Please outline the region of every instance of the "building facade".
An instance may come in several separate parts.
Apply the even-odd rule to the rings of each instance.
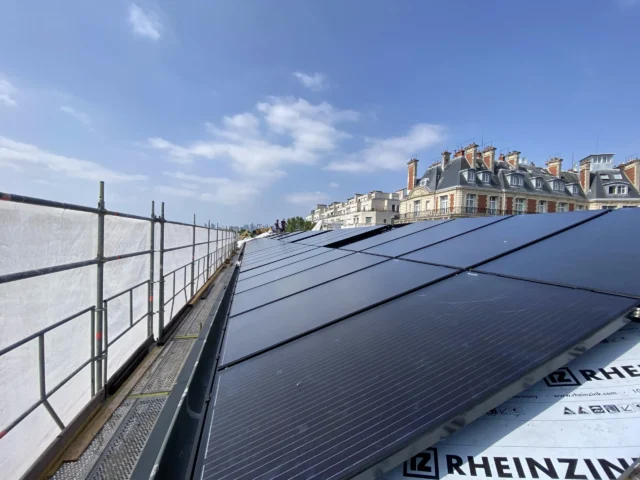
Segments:
[[[328,224],[343,227],[357,227],[361,226],[391,224],[395,218],[399,216],[400,206],[400,196],[399,192],[387,193],[379,191],[373,191],[367,194],[356,194],[343,202],[334,202],[328,205],[318,204],[305,219],[315,222],[322,220]]]
[[[444,150],[441,160],[430,165],[422,176],[418,176],[418,159],[413,159],[408,162],[407,195],[401,202],[400,215],[395,223],[405,223],[419,220],[484,215],[500,215],[557,212],[601,208],[640,206],[640,197],[638,193],[640,172],[640,160],[633,160],[613,169],[612,164],[613,155],[592,155],[580,161],[580,171],[562,171],[562,159],[554,157],[547,162],[545,168],[520,161],[520,152],[516,151],[495,158],[496,148],[489,146],[480,151],[474,143],[457,151],[452,158],[450,152]]]

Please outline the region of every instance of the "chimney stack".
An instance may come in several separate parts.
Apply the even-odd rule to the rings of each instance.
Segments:
[[[562,167],[562,163],[563,159],[556,157],[552,157],[546,164],[548,170],[550,174],[554,175],[555,177],[560,178],[561,176]]]
[[[590,169],[591,165],[589,157],[580,161],[579,168],[580,172],[579,173],[580,184],[582,188],[585,193],[590,189]]]
[[[511,151],[507,156],[507,162],[512,168],[517,169],[518,169],[519,163],[519,157],[521,152],[517,151]]]
[[[623,174],[625,174],[629,181],[634,185],[637,190],[640,190],[640,159],[636,158],[624,163],[619,165],[618,167]]]
[[[446,150],[441,153],[442,159],[441,164],[443,171],[445,167],[446,167],[450,160],[450,155],[452,154],[448,151]]]
[[[475,142],[467,146],[464,151],[465,157],[471,168],[475,168],[475,161],[477,154],[478,146]]]
[[[496,148],[492,146],[487,146],[482,152],[482,161],[486,168],[492,172],[493,172],[494,168],[495,152]]]
[[[416,177],[417,179],[417,173],[418,159],[412,158],[408,163],[408,173],[407,194],[409,194],[411,190],[415,187]]]

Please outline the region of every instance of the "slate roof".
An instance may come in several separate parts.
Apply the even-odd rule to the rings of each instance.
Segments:
[[[599,170],[590,174],[590,184],[591,186],[587,193],[587,198],[590,200],[601,199],[640,199],[640,194],[631,183],[626,176],[619,169],[612,169],[608,170]],[[627,185],[627,194],[623,195],[619,194],[608,194],[608,186],[613,185],[619,185],[621,184]],[[614,175],[618,175],[622,178],[615,179]],[[608,179],[603,178],[603,176],[608,176]]]
[[[493,171],[488,170],[480,158],[470,163],[464,156],[458,156],[449,161],[444,170],[439,162],[428,167],[424,175],[415,181],[415,186],[421,186],[431,192],[458,186],[467,186],[482,189],[491,189],[497,191],[510,191],[514,192],[521,191],[529,194],[544,195],[555,197],[565,197],[569,199],[585,200],[586,196],[579,185],[579,178],[577,174],[570,172],[562,172],[560,180],[563,180],[565,184],[578,184],[578,194],[573,194],[566,186],[562,191],[553,190],[553,184],[558,178],[551,174],[545,169],[531,164],[520,165],[515,169],[505,161],[495,160]],[[510,177],[513,173],[523,175],[523,186],[518,186],[511,185]],[[469,181],[464,172],[472,168],[476,171],[475,180]],[[542,178],[542,188],[535,188],[535,178]],[[489,174],[489,180],[486,184],[483,180],[483,174]],[[426,180],[425,185],[421,185],[422,180]]]

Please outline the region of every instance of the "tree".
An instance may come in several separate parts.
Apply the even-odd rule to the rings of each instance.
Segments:
[[[307,221],[303,218],[299,216],[293,217],[286,220],[286,232],[305,231],[311,230],[315,224],[313,222]]]

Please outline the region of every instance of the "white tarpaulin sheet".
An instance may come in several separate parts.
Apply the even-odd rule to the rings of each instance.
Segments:
[[[447,438],[385,475],[388,480],[411,479],[441,479],[454,480],[475,478],[482,479],[545,479],[592,480],[617,479],[640,455],[640,324],[632,323],[569,364],[453,435]]]
[[[93,259],[97,252],[97,215],[88,213],[0,201],[0,275]],[[3,437],[3,429],[39,399],[38,360],[38,340],[33,340],[0,358],[0,479],[12,479],[20,477],[59,433],[59,429],[44,407],[40,406]],[[0,348],[6,347],[33,333],[95,304],[96,292],[96,265],[0,285]],[[48,391],[90,358],[91,316],[87,313],[45,334],[46,385]],[[132,293],[134,322],[145,315],[148,308],[149,255],[142,255],[106,263],[104,270],[104,299],[142,283]],[[105,257],[150,250],[150,222],[113,216],[105,216]],[[90,369],[88,365],[51,397],[50,403],[66,426],[90,400]],[[112,376],[147,337],[147,321],[146,317],[113,344],[108,351],[108,375]],[[108,336],[111,341],[128,328],[130,321],[129,292],[108,302]],[[193,227],[165,224],[165,248],[191,244],[193,240]],[[164,268],[167,273],[192,261],[192,247],[166,253]],[[165,306],[165,325],[187,301],[183,292]],[[185,268],[175,273],[176,292],[185,287]],[[173,295],[173,277],[168,276],[165,285],[165,302]],[[206,229],[197,228],[195,242],[206,241]],[[206,245],[196,247],[196,258],[206,255]],[[159,249],[159,225],[155,225],[155,247]],[[155,255],[155,277],[159,278],[159,254]],[[186,269],[186,284],[191,281],[190,264]],[[198,287],[204,283],[205,277],[203,272],[198,280]],[[211,230],[211,241],[215,242],[215,230]],[[156,292],[154,311],[158,309]],[[186,298],[191,296],[187,285]],[[158,335],[156,323],[153,332]],[[204,272],[203,261],[199,268]]]

